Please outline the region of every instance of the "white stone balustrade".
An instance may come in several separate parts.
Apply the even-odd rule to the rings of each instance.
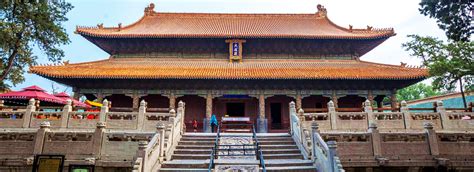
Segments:
[[[385,131],[418,130],[423,130],[423,124],[428,122],[433,124],[434,129],[439,130],[466,131],[474,129],[474,112],[447,112],[441,102],[437,102],[436,108],[436,112],[410,111],[405,101],[401,102],[400,112],[374,112],[369,101],[364,101],[364,112],[337,112],[333,102],[331,100],[328,104],[328,113],[304,113],[301,123],[303,124],[304,130],[308,129],[312,122],[317,122],[319,125],[319,129],[323,131],[335,130],[346,131],[363,131],[368,128],[368,124],[373,123],[377,124],[378,128]]]

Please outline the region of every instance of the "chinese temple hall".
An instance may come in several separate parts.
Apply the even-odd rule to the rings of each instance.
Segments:
[[[154,11],[154,5],[150,4],[144,11],[144,16],[133,24],[107,27],[100,24],[94,27],[77,27],[76,32],[109,54],[109,59],[82,63],[65,63],[58,65],[42,65],[30,67],[30,72],[72,87],[76,98],[84,96],[89,100],[101,101],[106,99],[112,103],[112,107],[137,111],[141,100],[145,100],[150,111],[176,109],[178,101],[186,102],[185,120],[190,130],[192,120],[197,120],[205,132],[210,132],[208,121],[214,113],[218,119],[225,115],[232,117],[247,117],[257,125],[259,132],[269,132],[289,129],[289,103],[294,100],[297,109],[302,108],[318,112],[326,110],[328,101],[332,101],[338,111],[363,111],[362,104],[367,98],[377,107],[381,107],[383,98],[390,98],[392,108],[397,108],[396,91],[426,78],[428,74],[426,69],[376,63],[359,60],[362,56],[396,34],[393,29],[377,29],[369,26],[363,29],[338,26],[329,19],[325,7],[317,5],[317,12],[312,14],[233,14],[211,13],[163,13]]]

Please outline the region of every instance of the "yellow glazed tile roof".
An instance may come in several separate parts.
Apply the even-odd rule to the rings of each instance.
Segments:
[[[230,63],[224,59],[181,59],[139,58],[110,58],[110,59],[85,63],[38,66],[34,66],[30,68],[30,72],[43,76],[53,78],[100,78],[123,79],[391,79],[395,80],[400,79],[418,79],[427,77],[428,73],[426,69],[422,68],[410,68],[402,66],[380,64],[355,60],[330,60],[308,59],[248,59],[241,63]]]
[[[395,35],[393,28],[377,29],[370,27],[366,29],[360,29],[344,28],[336,25],[327,18],[326,10],[323,6],[318,6],[319,12],[311,14],[234,14],[212,13],[160,13],[153,11],[154,5],[148,7],[145,11],[145,15],[136,22],[128,26],[106,27],[99,25],[96,27],[77,27],[76,32],[85,36],[109,38],[291,38],[314,39],[366,39],[385,38]]]

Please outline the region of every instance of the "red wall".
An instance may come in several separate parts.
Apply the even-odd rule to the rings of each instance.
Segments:
[[[197,96],[193,95],[188,95],[180,97],[178,97],[176,102],[183,101],[185,104],[185,118],[184,118],[186,125],[187,131],[193,131],[192,124],[192,120],[196,119],[198,122],[198,131],[202,131],[202,124],[204,117],[205,119],[206,107],[206,100],[202,97]],[[176,103],[176,107],[178,106]]]
[[[278,96],[273,96],[266,99],[265,104],[265,115],[268,120],[268,128],[270,131],[272,121],[271,117],[270,104],[273,103],[281,103],[281,121],[284,129],[289,129],[289,104],[291,101],[295,101],[295,99],[287,96],[281,95],[276,95]]]
[[[144,100],[148,103],[147,107],[150,108],[169,108],[169,99],[167,97],[159,95],[153,94],[151,94],[140,98],[140,103],[143,99]]]

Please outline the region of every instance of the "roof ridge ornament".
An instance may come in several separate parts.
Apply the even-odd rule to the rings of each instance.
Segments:
[[[154,12],[154,7],[155,7],[154,3],[150,3],[149,6],[145,7],[145,10],[144,11],[146,16],[149,16],[153,14]]]
[[[327,11],[325,7],[323,5],[319,4],[317,6],[317,10],[318,10],[316,14],[320,17],[327,17]]]

